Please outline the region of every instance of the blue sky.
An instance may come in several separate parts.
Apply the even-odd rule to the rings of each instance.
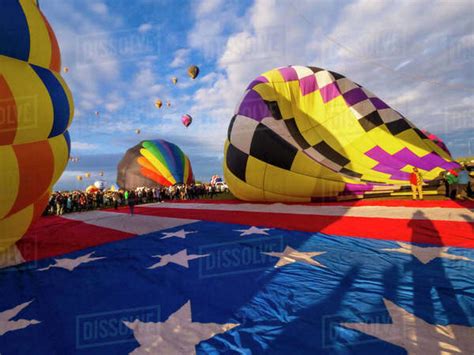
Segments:
[[[60,189],[82,188],[92,181],[76,182],[75,177],[90,171],[96,178],[100,170],[105,172],[105,181],[115,182],[117,163],[126,150],[143,139],[163,138],[178,144],[189,156],[198,179],[206,180],[215,173],[221,174],[224,142],[228,124],[234,109],[248,83],[261,73],[278,66],[293,64],[318,66],[342,73],[375,93],[420,127],[427,129],[445,139],[455,156],[472,155],[474,150],[474,3],[470,1],[395,1],[361,0],[357,1],[217,0],[188,1],[120,0],[107,1],[87,0],[41,0],[40,4],[59,40],[64,65],[71,69],[64,76],[75,98],[76,115],[71,129],[72,155],[80,158],[79,163],[70,163],[55,188]],[[185,73],[189,64],[197,64],[201,70],[199,78],[193,81]],[[188,112],[195,120],[187,130],[181,125],[180,116]],[[155,109],[153,103],[158,98],[171,101],[172,108]],[[178,76],[178,85],[172,86],[170,78]],[[133,132],[138,128],[142,130],[139,136]]]

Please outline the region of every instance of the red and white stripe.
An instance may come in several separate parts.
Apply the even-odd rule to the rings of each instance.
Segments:
[[[207,221],[259,226],[364,238],[369,238],[470,248],[474,248],[474,204],[470,203],[461,204],[451,201],[402,201],[398,200],[380,201],[363,200],[355,202],[309,204],[253,204],[234,201],[201,201],[158,203],[136,206],[134,216],[128,215],[128,208],[122,207],[117,210],[97,211],[67,214],[61,217],[45,217],[40,219],[16,245],[0,256],[0,268],[24,262],[57,256],[79,250],[158,231],[187,225],[199,221]]]

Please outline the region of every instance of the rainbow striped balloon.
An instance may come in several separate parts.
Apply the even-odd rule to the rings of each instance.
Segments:
[[[121,188],[132,189],[139,187],[144,187],[171,186],[177,184],[190,183],[194,182],[194,178],[191,164],[189,159],[177,145],[164,140],[159,139],[157,140],[146,140],[129,149],[121,161],[118,166],[118,171],[117,182]]]
[[[59,47],[54,33],[35,0],[2,0],[0,15],[0,197],[0,251],[8,248],[21,238],[29,226],[44,210],[52,187],[61,175],[69,159],[70,141],[67,130],[73,118],[73,98],[66,84],[60,75],[61,61]]]

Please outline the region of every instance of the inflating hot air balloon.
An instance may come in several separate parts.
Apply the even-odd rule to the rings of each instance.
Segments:
[[[91,176],[91,174],[92,173],[89,172],[85,173],[85,177],[88,178],[92,177]]]
[[[248,87],[229,125],[228,138],[225,145],[224,176],[232,193],[240,199],[252,201],[307,201],[330,198],[334,199],[368,196],[381,193],[388,193],[408,187],[411,168],[417,166],[426,182],[434,180],[445,170],[458,167],[449,154],[432,141],[409,121],[368,90],[340,74],[315,67],[289,66],[269,71],[255,79]]]
[[[23,236],[30,224],[40,216],[46,205],[52,188],[61,175],[68,162],[70,147],[68,128],[73,118],[73,102],[71,93],[60,74],[61,66],[59,47],[54,33],[35,1],[30,0],[2,1],[0,7],[0,111],[4,117],[0,121],[0,252],[11,246]]]
[[[155,102],[155,107],[157,108],[161,108],[163,103],[162,102],[161,100],[157,99]]]
[[[92,194],[98,192],[99,190],[96,186],[92,185],[88,186],[86,189],[86,193],[90,193]]]
[[[138,187],[148,187],[169,186],[182,183],[190,183],[194,182],[194,178],[191,164],[189,159],[177,145],[163,140],[159,139],[157,140],[146,140],[129,149],[118,165],[117,183],[121,188],[128,189],[134,189]]]
[[[136,134],[140,134],[141,132],[141,130],[140,129],[136,129],[135,132]]]
[[[177,77],[173,77],[171,80],[174,85],[176,85],[178,81],[178,78]]]
[[[184,114],[181,119],[182,122],[185,127],[188,127],[192,122],[192,117],[188,114]]]
[[[188,68],[187,72],[189,76],[193,79],[195,79],[199,74],[199,69],[196,65],[192,65]]]
[[[113,192],[118,191],[120,190],[118,189],[120,189],[118,185],[114,183],[113,185],[112,183],[108,190]]]
[[[100,190],[104,190],[106,186],[106,182],[103,180],[98,180],[96,181],[95,181],[93,185],[98,189]]]

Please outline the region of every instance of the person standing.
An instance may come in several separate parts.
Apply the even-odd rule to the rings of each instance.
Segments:
[[[448,190],[447,194],[449,198],[454,199],[456,198],[457,190],[458,178],[458,174],[455,170],[451,169],[452,170],[447,171],[445,177],[446,180],[448,184]]]
[[[419,199],[423,201],[423,194],[422,187],[423,181],[422,177],[420,173],[416,167],[413,167],[413,171],[410,175],[410,183],[412,191],[412,196],[413,200],[416,200],[418,194]]]
[[[131,216],[135,215],[134,214],[134,206],[136,202],[136,195],[134,191],[132,190],[128,195],[128,204]]]

